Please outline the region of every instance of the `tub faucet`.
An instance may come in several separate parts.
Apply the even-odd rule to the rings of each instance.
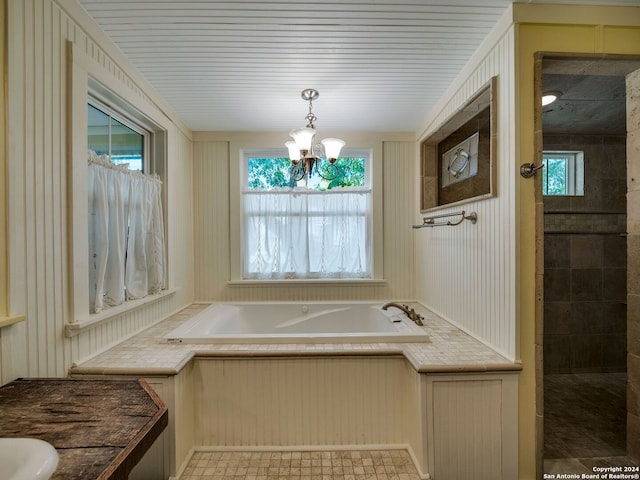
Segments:
[[[401,305],[394,302],[390,302],[382,306],[382,309],[386,311],[390,307],[395,307],[403,311],[408,317],[411,320],[419,326],[424,326],[423,319],[425,318],[420,315],[412,308],[411,308],[406,305]]]

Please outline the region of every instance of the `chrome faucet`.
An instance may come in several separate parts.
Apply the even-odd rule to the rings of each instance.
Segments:
[[[394,302],[390,302],[382,306],[382,309],[386,311],[390,307],[395,307],[403,311],[408,317],[411,320],[415,323],[420,326],[424,325],[423,321],[424,317],[418,314],[414,309],[409,307],[406,305],[401,305]]]

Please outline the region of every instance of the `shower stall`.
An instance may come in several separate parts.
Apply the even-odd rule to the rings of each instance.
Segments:
[[[544,213],[544,311],[543,318],[544,449],[545,473],[592,473],[593,462],[627,466],[634,461],[627,457],[627,300],[628,256],[627,189],[628,181],[626,92],[628,88],[627,74],[640,64],[617,59],[545,58],[542,63],[542,92],[554,91],[559,96],[555,102],[542,107],[542,134],[544,167],[541,171]]]

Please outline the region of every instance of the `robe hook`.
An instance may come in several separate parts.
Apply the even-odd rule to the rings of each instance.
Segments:
[[[544,167],[544,164],[540,164],[542,165],[536,167],[534,163],[525,163],[520,166],[520,173],[522,177],[526,178],[530,178],[534,176],[537,171]]]

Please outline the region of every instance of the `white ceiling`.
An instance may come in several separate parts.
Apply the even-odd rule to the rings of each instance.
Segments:
[[[318,89],[321,97],[313,103],[319,130],[415,131],[510,4],[511,0],[335,0],[328,1],[261,0],[77,0],[188,126],[195,131],[257,131],[288,130],[302,127],[309,105],[299,97],[304,88]],[[561,1],[545,3],[581,3],[616,5],[638,5],[640,0]]]

